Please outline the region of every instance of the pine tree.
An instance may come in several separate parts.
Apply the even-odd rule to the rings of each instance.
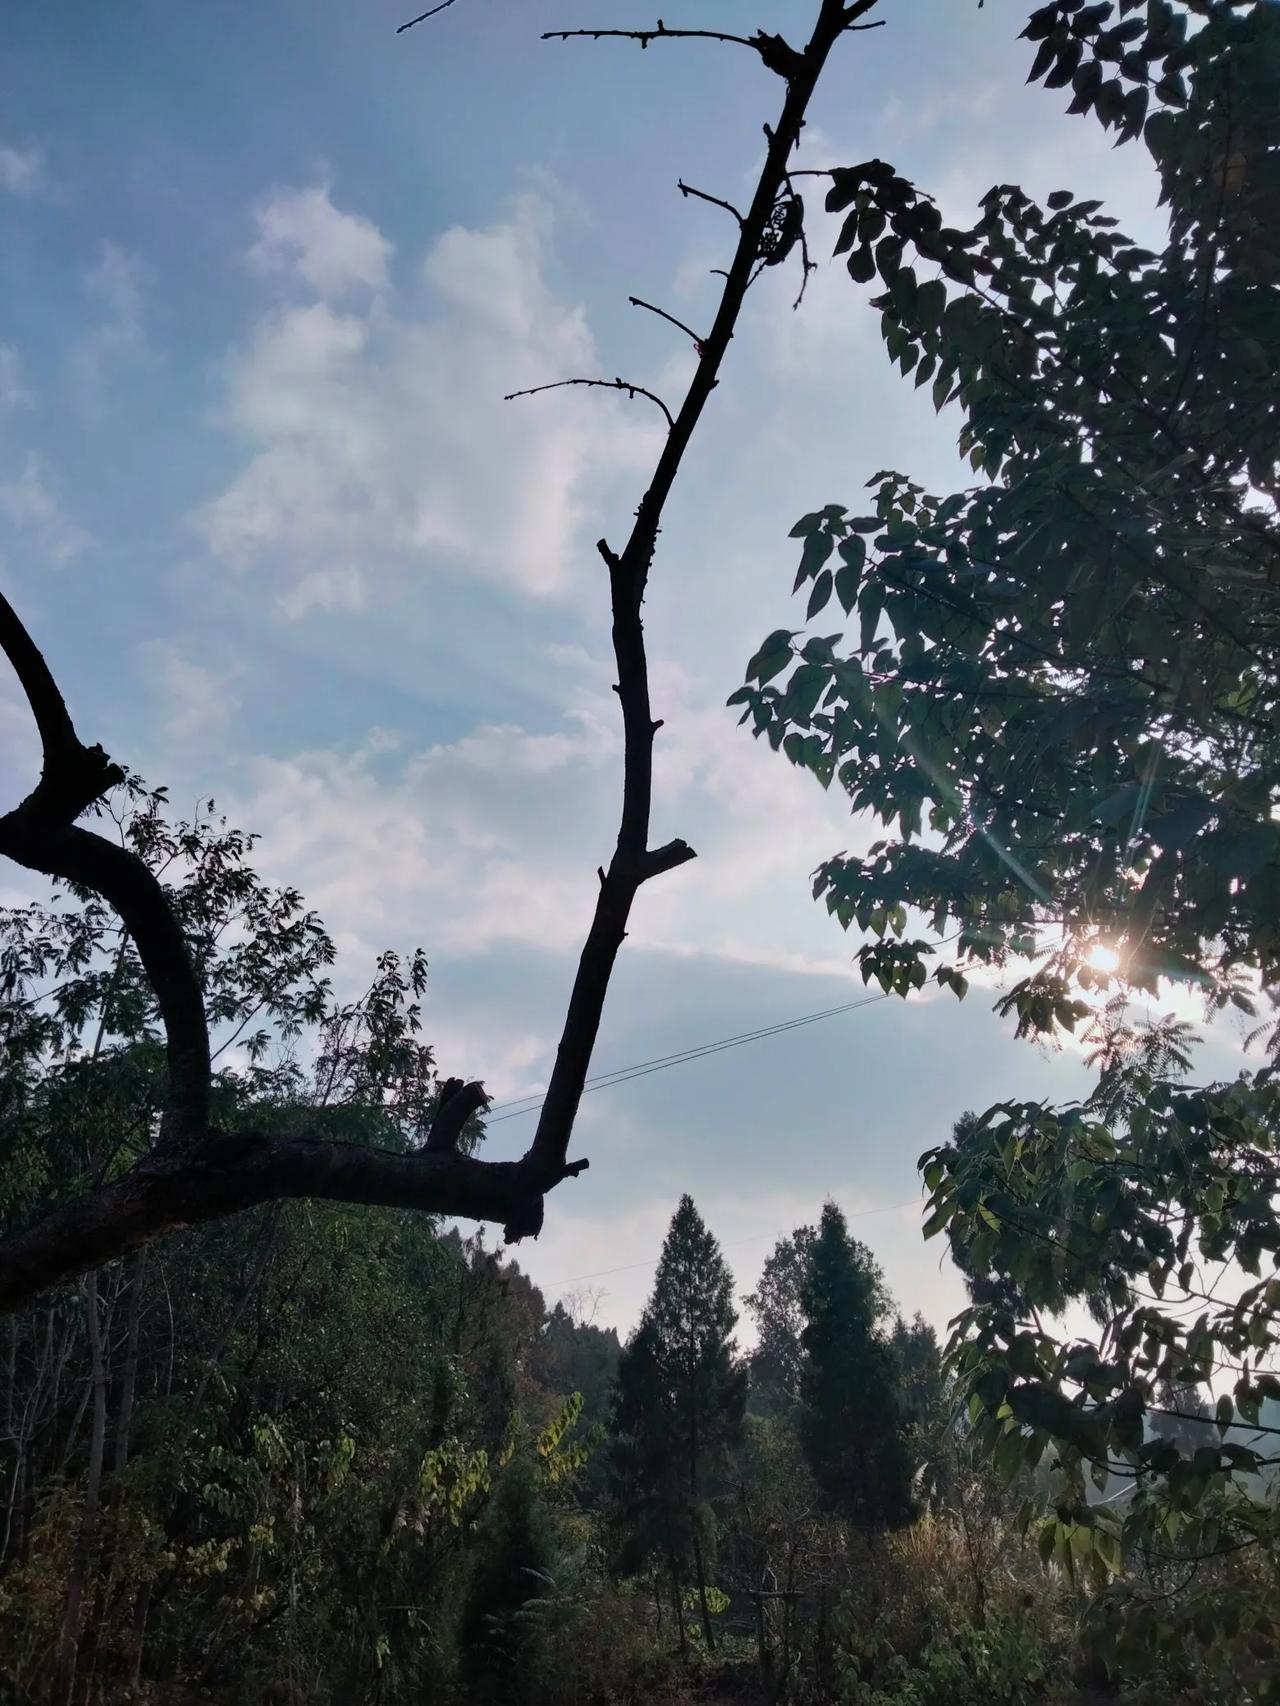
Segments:
[[[691,1560],[707,1644],[715,1648],[707,1596],[706,1506],[723,1463],[740,1436],[746,1395],[746,1371],[737,1357],[732,1335],[737,1319],[732,1300],[732,1278],[717,1244],[686,1194],[673,1217],[642,1322],[624,1350],[619,1372],[615,1421],[619,1495],[625,1521],[634,1531],[632,1551],[658,1553],[669,1568],[683,1641],[680,1577],[686,1562]]]
[[[801,1375],[799,1432],[812,1473],[835,1510],[860,1529],[898,1527],[912,1516],[910,1457],[906,1442],[900,1379],[893,1350],[877,1323],[878,1268],[848,1231],[844,1216],[833,1202],[825,1204],[803,1291],[806,1324],[802,1333],[804,1357]]]
[[[785,1416],[792,1410],[798,1396],[802,1354],[800,1337],[804,1322],[801,1292],[816,1231],[806,1224],[779,1241],[765,1261],[757,1289],[742,1300],[756,1320],[757,1343],[750,1359],[750,1383],[749,1400],[752,1412],[767,1416]]]
[[[799,1397],[803,1352],[801,1337],[805,1321],[803,1298],[804,1287],[817,1231],[806,1224],[779,1241],[765,1261],[756,1290],[742,1299],[757,1323],[757,1345],[751,1356],[749,1404],[753,1413],[769,1416],[790,1416]],[[894,1305],[879,1268],[868,1249],[854,1242],[872,1286],[871,1304],[876,1320],[891,1313]]]

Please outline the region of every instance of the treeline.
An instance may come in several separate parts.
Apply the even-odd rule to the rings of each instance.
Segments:
[[[737,1351],[733,1277],[689,1198],[676,1210],[642,1322],[626,1344],[559,1302],[552,1308],[512,1261],[413,1215],[303,1204],[279,1206],[188,1236],[54,1295],[6,1326],[3,1526],[0,1532],[0,1669],[8,1699],[345,1701],[642,1699],[678,1678],[737,1678],[778,1696],[801,1687],[833,1699],[863,1663],[910,1550],[919,1568],[946,1560],[958,1618],[1004,1627],[991,1569],[1008,1537],[954,1438],[933,1330],[896,1318],[880,1270],[834,1206],[777,1245],[747,1306],[759,1330],[753,1355]],[[963,1508],[964,1532],[937,1513]]]
[[[686,1196],[674,1215],[642,1320],[625,1345],[574,1308],[548,1304],[514,1262],[413,1215],[313,1205],[278,1206],[142,1255],[9,1322],[5,1364],[6,1474],[0,1571],[0,1677],[12,1701],[583,1702],[692,1698],[906,1703],[1095,1698],[1076,1635],[1084,1600],[1021,1540],[1017,1508],[1034,1484],[1001,1488],[967,1450],[930,1325],[898,1316],[878,1265],[834,1205],[777,1244],[745,1305],[757,1332],[753,1351],[738,1352],[734,1281],[715,1240]],[[1174,1679],[1169,1659],[1150,1657],[1129,1691]]]
[[[875,1262],[834,1205],[780,1241],[745,1299],[689,1198],[677,1208],[642,1319],[626,1344],[561,1302],[552,1308],[513,1262],[419,1214],[308,1202],[276,1204],[166,1240],[50,1293],[0,1324],[0,1702],[84,1706],[124,1702],[364,1703],[595,1703],[708,1698],[895,1706],[1100,1697],[1088,1623],[1098,1604],[1086,1575],[1029,1541],[1023,1517],[1057,1496],[1050,1457],[998,1478],[972,1437],[930,1325],[900,1318]],[[417,1036],[424,963],[385,954],[359,998],[338,1000],[328,982],[333,944],[294,891],[269,889],[248,867],[251,840],[211,817],[170,825],[162,796],[136,795],[120,831],[162,875],[197,954],[216,1026],[218,1117],[251,1130],[305,1128],[410,1154],[423,1143],[440,1096],[431,1052]],[[99,902],[64,892],[45,905],[0,909],[0,1219],[14,1225],[124,1169],[152,1140],[166,1081],[154,1000],[128,936]],[[1105,1671],[1109,1699],[1245,1699],[1275,1655],[1211,1644],[1241,1607],[1267,1602],[1266,1554],[1226,1545],[1195,1564],[1196,1616],[1163,1644],[1112,1638]],[[1194,1454],[1218,1432],[1192,1387],[1163,1394],[1164,1425]],[[1134,1562],[1145,1599],[1178,1606],[1186,1567],[1153,1548]],[[1005,1281],[974,1274],[970,1288],[998,1309],[1019,1303]],[[753,1350],[739,1349],[737,1302],[751,1315]]]

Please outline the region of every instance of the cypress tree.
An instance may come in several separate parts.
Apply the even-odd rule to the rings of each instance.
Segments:
[[[858,1528],[875,1530],[900,1526],[912,1517],[911,1466],[896,1357],[877,1322],[877,1301],[883,1285],[872,1257],[849,1234],[843,1214],[833,1202],[826,1203],[812,1250],[803,1295],[806,1322],[802,1332],[803,1360],[800,1387],[799,1433],[810,1470],[835,1510]]]
[[[732,1299],[733,1280],[717,1244],[686,1194],[673,1217],[655,1276],[654,1289],[639,1327],[624,1350],[619,1370],[615,1422],[620,1501],[642,1549],[659,1552],[670,1571],[683,1640],[680,1578],[686,1563],[691,1561],[707,1646],[715,1646],[708,1604],[705,1506],[727,1454],[740,1438],[746,1393],[746,1371],[738,1359],[732,1337],[737,1318]]]

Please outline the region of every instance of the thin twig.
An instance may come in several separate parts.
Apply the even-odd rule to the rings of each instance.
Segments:
[[[668,29],[660,19],[653,30],[599,29],[584,28],[543,32],[542,40],[565,40],[577,38],[601,39],[612,38],[638,41],[643,49],[652,41],[659,39],[706,39],[746,46],[758,52],[756,45],[750,38],[722,32],[696,29]]]
[[[684,182],[681,178],[678,182],[678,188],[684,197],[693,196],[718,207],[730,213],[737,221],[740,227],[743,222],[743,216],[739,210],[726,200],[712,195]]]
[[[670,428],[674,428],[674,419],[670,410],[660,397],[643,387],[616,377],[612,380],[592,378],[570,378],[516,391],[505,395],[503,400],[508,401],[568,386],[578,386],[613,389],[625,392],[632,399],[641,396],[655,403],[661,410]]]
[[[440,0],[440,3],[414,18],[397,27],[396,33],[402,33],[422,22],[427,20],[446,9],[453,4],[455,0]]]
[[[630,296],[628,300],[630,304],[647,310],[672,324],[687,335],[693,343],[696,350],[700,351],[702,340],[700,336],[684,323],[663,309],[635,296]]]
[[[817,270],[817,264],[812,262],[809,255],[807,244],[807,235],[802,224],[799,235],[799,243],[801,252],[802,268],[802,279],[800,288],[793,305],[793,311],[797,311],[800,307],[806,290],[809,277],[812,272]]]

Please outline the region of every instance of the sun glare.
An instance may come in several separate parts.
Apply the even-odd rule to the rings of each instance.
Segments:
[[[1115,972],[1119,965],[1119,956],[1115,950],[1099,942],[1090,949],[1089,958],[1090,965],[1096,970],[1107,974]]]

